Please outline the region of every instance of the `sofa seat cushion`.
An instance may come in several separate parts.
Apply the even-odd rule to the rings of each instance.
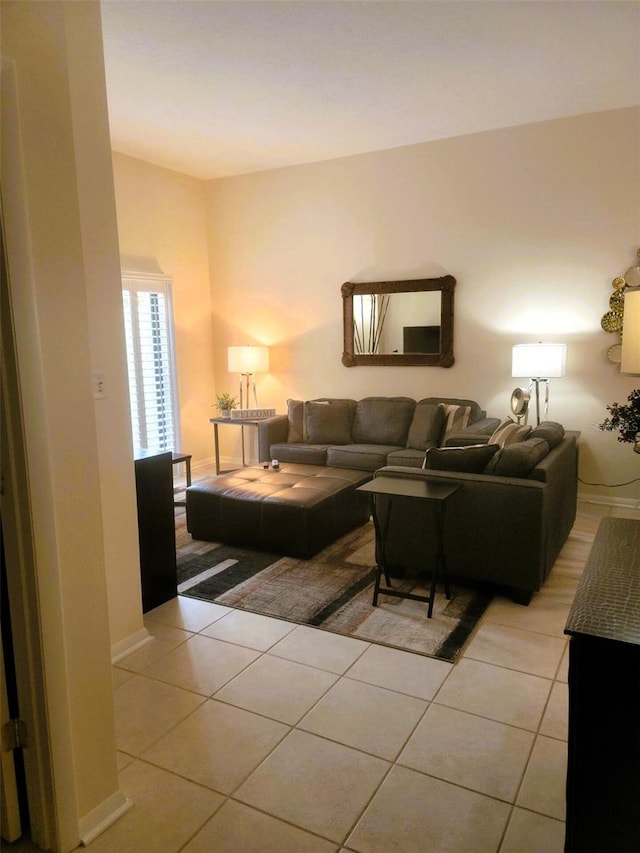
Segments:
[[[532,438],[503,447],[491,458],[485,469],[485,473],[496,476],[511,477],[527,477],[540,461],[546,457],[549,452],[549,444],[544,438]]]
[[[432,446],[439,445],[443,436],[446,418],[444,408],[437,404],[421,402],[416,405],[407,440],[407,447],[412,449],[425,451]]]
[[[317,465],[325,465],[327,462],[327,449],[328,445],[324,444],[317,445],[309,444],[303,442],[293,443],[285,442],[287,443],[275,443],[270,446],[271,459],[276,459],[281,462],[295,463]]]
[[[419,450],[409,447],[396,450],[392,450],[387,456],[387,460],[386,465],[391,465],[409,467],[421,468],[423,464],[425,454],[425,450]]]
[[[433,470],[450,471],[479,474],[484,472],[490,460],[499,450],[499,445],[483,444],[461,447],[431,448],[425,452],[424,468]]]
[[[365,444],[352,444],[344,446],[330,446],[327,450],[327,464],[331,466],[342,467],[367,471],[374,471],[387,464],[387,457],[389,453],[403,448],[391,445]]]
[[[368,397],[357,402],[353,421],[352,432],[353,443],[359,444],[390,445],[400,447],[405,447],[415,408],[415,400],[407,397]]]

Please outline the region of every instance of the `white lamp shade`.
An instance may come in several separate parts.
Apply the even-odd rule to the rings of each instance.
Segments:
[[[622,373],[640,374],[640,290],[636,291],[625,291],[624,300],[621,364],[620,368]]]
[[[250,374],[268,372],[269,368],[269,351],[268,347],[262,346],[232,346],[228,348],[228,370],[233,373]]]
[[[512,353],[512,376],[545,379],[563,377],[566,371],[566,344],[553,344],[535,343],[529,344],[514,345]]]

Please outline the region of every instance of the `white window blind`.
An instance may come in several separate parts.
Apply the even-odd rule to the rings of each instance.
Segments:
[[[164,276],[124,273],[122,279],[124,315],[134,448],[155,451],[175,450],[179,445],[177,400],[173,343],[173,323],[171,301],[171,278]]]

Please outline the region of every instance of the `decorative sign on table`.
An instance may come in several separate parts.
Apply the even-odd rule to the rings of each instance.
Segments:
[[[252,409],[231,409],[231,420],[249,420],[264,419],[275,416],[276,412],[275,408],[256,408]]]

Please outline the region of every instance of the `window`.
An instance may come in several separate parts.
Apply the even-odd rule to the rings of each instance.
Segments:
[[[171,279],[165,276],[134,274],[123,274],[122,283],[131,411],[134,448],[155,451],[175,450],[179,445],[178,413],[173,345],[173,323],[171,303]]]

